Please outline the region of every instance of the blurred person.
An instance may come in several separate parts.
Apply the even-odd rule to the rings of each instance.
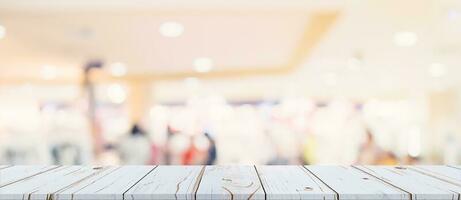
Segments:
[[[315,138],[312,134],[308,134],[307,138],[302,147],[301,163],[304,165],[315,163],[315,150],[317,145],[315,139]]]
[[[47,103],[42,105],[41,112],[43,118],[42,125],[45,131],[44,139],[46,138],[50,156],[51,162],[57,165],[77,165],[88,164],[96,160],[93,149],[90,124],[89,124],[85,114],[75,104],[61,104]]]
[[[374,162],[373,164],[382,165],[396,165],[398,164],[398,160],[397,157],[393,152],[389,151],[384,151],[386,152],[382,152],[379,156],[375,164]]]
[[[383,150],[377,145],[375,141],[372,133],[370,129],[366,129],[366,139],[364,143],[360,146],[358,159],[357,162],[359,164],[378,164],[379,159],[383,152]]]
[[[266,132],[266,136],[268,136],[268,143],[267,145],[271,146],[273,156],[265,163],[268,165],[286,165],[290,163],[290,160],[285,156],[284,155],[282,150],[280,147],[280,145],[275,142],[273,137],[272,137],[267,133]]]
[[[195,164],[196,160],[196,157],[199,152],[198,151],[198,150],[194,144],[193,142],[192,144],[193,137],[189,137],[190,142],[191,140],[191,144],[188,148],[184,153],[183,157],[182,158],[182,164],[185,165],[190,165]]]
[[[207,165],[211,165],[215,164],[215,163],[217,159],[217,151],[216,144],[215,140],[211,136],[209,133],[205,132],[204,136],[205,136],[209,143],[208,148],[207,155],[207,159],[205,164]]]
[[[105,146],[104,144],[103,150],[99,156],[95,163],[97,165],[120,165],[120,156],[118,151],[115,145],[111,144],[106,144]]]
[[[275,148],[277,149],[275,153],[275,156],[267,162],[267,165],[286,165],[290,164],[290,160],[287,158],[281,155],[283,154],[281,153],[279,148]]]
[[[271,127],[272,129],[267,132],[266,135],[267,141],[265,145],[270,147],[271,151],[271,155],[266,163],[270,165],[277,165],[298,164],[302,163],[303,150],[303,146],[302,141],[297,136],[295,131],[291,130],[289,126],[281,121],[274,121]]]
[[[183,164],[188,165],[194,164],[205,165],[211,165],[215,163],[216,157],[216,148],[215,144],[214,139],[211,138],[209,134],[205,132],[204,134],[196,135],[192,137],[191,138],[191,144],[186,152],[184,153],[183,158]]]
[[[0,127],[0,164],[15,165],[47,164],[52,164],[52,159],[48,150],[47,141],[45,137],[43,137],[44,133],[41,127],[28,126],[24,126],[12,123],[4,126],[6,127]],[[1,181],[1,174],[0,179]]]
[[[172,165],[176,165],[183,164],[192,160],[191,158],[184,158],[187,156],[193,156],[187,153],[191,154],[193,153],[187,151],[191,151],[192,140],[189,136],[181,132],[177,132],[175,131],[168,139],[166,145],[167,163],[165,164]]]
[[[138,124],[134,124],[129,134],[121,139],[118,145],[118,148],[121,160],[123,164],[132,164],[130,165],[138,164],[136,165],[148,164],[151,159],[151,143],[145,132],[140,128]]]
[[[81,157],[81,151],[77,145],[70,143],[60,143],[62,144],[57,144],[51,147],[51,153],[53,160],[53,164],[74,165],[82,164]]]
[[[152,142],[151,143],[151,149],[150,147],[151,154],[149,162],[149,164],[157,164],[155,165],[161,164],[164,159],[165,150]]]
[[[415,157],[408,155],[406,155],[403,159],[402,164],[407,165],[415,165],[420,164],[421,158],[419,157]]]
[[[171,144],[173,136],[178,132],[176,131],[168,124],[167,127],[167,137],[165,145],[164,160],[165,164],[170,165],[172,161],[172,157],[170,149]]]

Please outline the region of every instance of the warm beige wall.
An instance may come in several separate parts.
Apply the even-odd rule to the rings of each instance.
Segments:
[[[456,152],[460,149],[461,133],[460,135],[461,126],[458,122],[459,110],[460,102],[459,102],[457,90],[453,89],[448,89],[441,91],[433,92],[428,95],[429,99],[430,121],[429,119],[430,140],[431,142],[429,143],[431,151],[431,159],[435,162],[450,164],[456,164],[459,160],[459,156]],[[442,157],[438,157],[434,155],[442,155]]]

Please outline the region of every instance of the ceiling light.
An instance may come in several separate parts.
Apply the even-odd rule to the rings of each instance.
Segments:
[[[416,33],[407,31],[401,31],[403,32],[398,32],[394,34],[394,43],[398,46],[407,47],[412,46],[416,44],[418,40],[418,37]]]
[[[196,72],[203,73],[209,72],[213,67],[213,61],[209,58],[205,57],[201,57],[194,60],[193,64]]]
[[[6,34],[6,28],[4,26],[0,25],[0,39],[4,38]]]
[[[119,62],[114,62],[116,63],[112,63],[109,68],[110,68],[110,72],[112,76],[119,77],[126,75],[127,70],[125,65],[123,63]]]
[[[57,70],[55,66],[48,65],[44,65],[41,69],[40,74],[42,79],[47,80],[52,80],[56,78],[57,76]]]
[[[179,23],[175,22],[165,22],[162,24],[161,25],[159,30],[162,35],[166,37],[177,37],[181,35],[183,33],[184,29],[183,25]]]
[[[432,77],[436,78],[443,77],[446,73],[446,68],[444,64],[440,63],[432,63],[429,68],[429,73]]]

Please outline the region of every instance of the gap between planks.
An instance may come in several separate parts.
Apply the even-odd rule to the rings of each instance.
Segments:
[[[410,198],[410,200],[413,200],[414,198],[413,194],[411,192],[404,190],[404,189],[397,186],[393,184],[388,181],[384,180],[384,179],[367,172],[361,169],[354,165],[350,165],[354,168],[360,171],[361,172],[376,178],[377,179],[390,186],[395,188],[408,194]],[[374,170],[370,169],[365,166],[362,167],[364,167],[371,171],[373,171]]]
[[[8,168],[14,166],[12,165],[2,165],[1,167],[0,165],[0,170]]]
[[[451,167],[452,168],[461,170],[461,166],[447,165],[447,167]]]
[[[437,179],[457,186],[461,186],[460,184],[453,181],[449,180],[445,178],[440,177],[440,174],[437,175],[436,172],[426,171],[423,169],[421,169],[413,167],[409,167],[407,168],[420,174],[421,174]],[[453,167],[451,168],[458,169],[460,168]],[[461,197],[461,193],[458,192],[458,193]],[[448,166],[446,167],[450,167],[452,166]]]
[[[350,166],[360,172],[376,178],[385,184],[397,189],[408,194],[409,194],[410,200],[415,198],[411,192],[405,190],[386,180],[381,177],[379,177],[361,169],[358,166]],[[202,166],[201,170],[194,185],[194,198],[197,199],[197,192],[201,185],[205,170],[208,166]],[[58,168],[63,166],[56,166],[45,170],[19,179],[7,184],[0,186],[0,188],[9,185],[16,183],[23,180],[28,179],[33,177],[44,173]],[[335,199],[339,199],[339,193],[333,188],[326,183],[319,177],[305,166],[300,166],[307,171],[306,172],[314,177],[321,182],[335,193]],[[125,195],[129,190],[135,186],[142,180],[151,173],[155,171],[159,165],[155,166],[148,172],[138,180],[125,191],[123,193],[123,199],[126,199]],[[251,165],[254,169],[262,188],[264,194],[264,198],[267,199],[267,193],[263,183],[261,180],[261,175],[258,170],[256,165]],[[418,173],[435,178],[439,179],[439,178],[432,176],[415,169],[407,167]],[[459,166],[446,166],[456,169],[461,170]],[[2,170],[13,166],[1,166],[0,170]],[[373,170],[365,166],[362,166],[369,170]],[[112,172],[108,174],[109,176]],[[75,183],[69,184],[71,185]],[[442,180],[445,181],[447,180]]]
[[[130,187],[125,191],[124,191],[122,195],[123,199],[123,200],[127,199],[125,197],[127,192],[136,185],[143,179],[151,173],[156,169],[157,169],[158,165],[157,165],[152,168],[154,169],[152,169],[137,181]]]
[[[314,173],[307,168],[306,166],[302,166],[307,172],[311,174],[321,182],[335,193],[335,199],[338,200],[339,200],[339,193],[330,186],[319,177]]]
[[[202,167],[202,168],[199,174],[198,179],[194,185],[194,199],[197,199],[197,193],[200,186],[201,180],[202,182],[203,175],[205,171],[206,165],[205,165],[203,166]]]
[[[264,199],[267,199],[267,193],[264,187],[264,185],[262,181],[261,182],[261,178],[256,166],[257,165],[253,165],[254,168],[259,181],[263,190],[264,195]]]
[[[5,185],[0,185],[0,188],[2,188],[13,184],[19,182],[33,177],[47,172],[58,168],[63,166],[59,165],[58,166],[52,167],[48,169],[41,171],[38,172],[31,175],[26,176],[22,178],[20,178],[17,180],[15,180],[9,183],[3,184]],[[1,169],[1,170],[6,169],[12,167],[14,167],[14,165],[13,165],[6,167]]]

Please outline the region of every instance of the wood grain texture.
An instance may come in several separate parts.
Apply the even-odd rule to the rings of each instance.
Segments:
[[[49,199],[51,194],[87,177],[88,177],[99,171],[99,169],[93,169],[92,167],[72,166],[63,166],[45,172],[22,180],[10,185],[0,188],[0,199],[6,199],[10,200],[15,199],[24,199],[33,200],[37,199],[45,200]]]
[[[5,168],[12,167],[9,165],[0,165],[0,170],[4,169]]]
[[[167,199],[295,199],[344,199],[348,200],[357,199],[429,199],[433,200],[444,199],[457,200],[461,199],[461,169],[456,166],[306,166],[235,166],[115,166],[101,167],[79,166],[1,166],[0,171],[0,200],[36,199],[47,200],[130,199],[134,200]]]
[[[262,184],[266,193],[266,199],[288,199],[292,200],[297,199],[335,199],[336,193],[324,184],[302,166],[256,166],[257,171]]]
[[[203,174],[196,196],[197,199],[232,199],[236,200],[247,199],[265,199],[265,194],[254,166],[244,165],[246,166],[238,165],[232,166],[207,166]]]
[[[204,170],[205,166],[159,166],[129,190],[125,195],[125,199],[139,200],[162,199],[179,199],[183,200],[188,199],[194,199],[196,190],[200,181],[201,176]]]
[[[401,189],[406,191],[412,195],[412,199],[425,200],[448,199],[446,200],[458,199],[461,192],[461,187],[447,183],[447,182],[425,175],[416,171],[403,166],[357,166],[357,168]]]
[[[69,187],[53,195],[53,199],[62,200],[88,200],[97,199],[101,200],[116,199],[122,200],[125,192],[126,192],[156,167],[154,166],[124,166],[120,167],[110,167],[106,168],[101,172],[94,175],[82,181],[75,183]]]
[[[5,167],[0,170],[0,188],[5,186],[16,182],[29,177],[39,174],[58,167],[59,166],[12,166],[8,167]]]
[[[448,166],[425,165],[423,166],[413,166],[409,167],[409,168],[417,171],[424,174],[444,181],[458,186],[461,187],[461,169],[456,168]]]
[[[395,199],[393,200],[409,199],[410,195],[403,191],[389,185],[376,178],[362,172],[350,166],[304,166],[331,188],[338,193],[339,199],[345,199],[349,200],[356,199]]]
[[[73,183],[49,195],[51,196],[53,200],[65,200],[76,199],[74,195],[76,193],[88,187],[97,182],[102,178],[110,174],[117,169],[119,168],[117,167],[106,167],[102,169],[97,173],[95,173],[88,177],[79,181]]]

